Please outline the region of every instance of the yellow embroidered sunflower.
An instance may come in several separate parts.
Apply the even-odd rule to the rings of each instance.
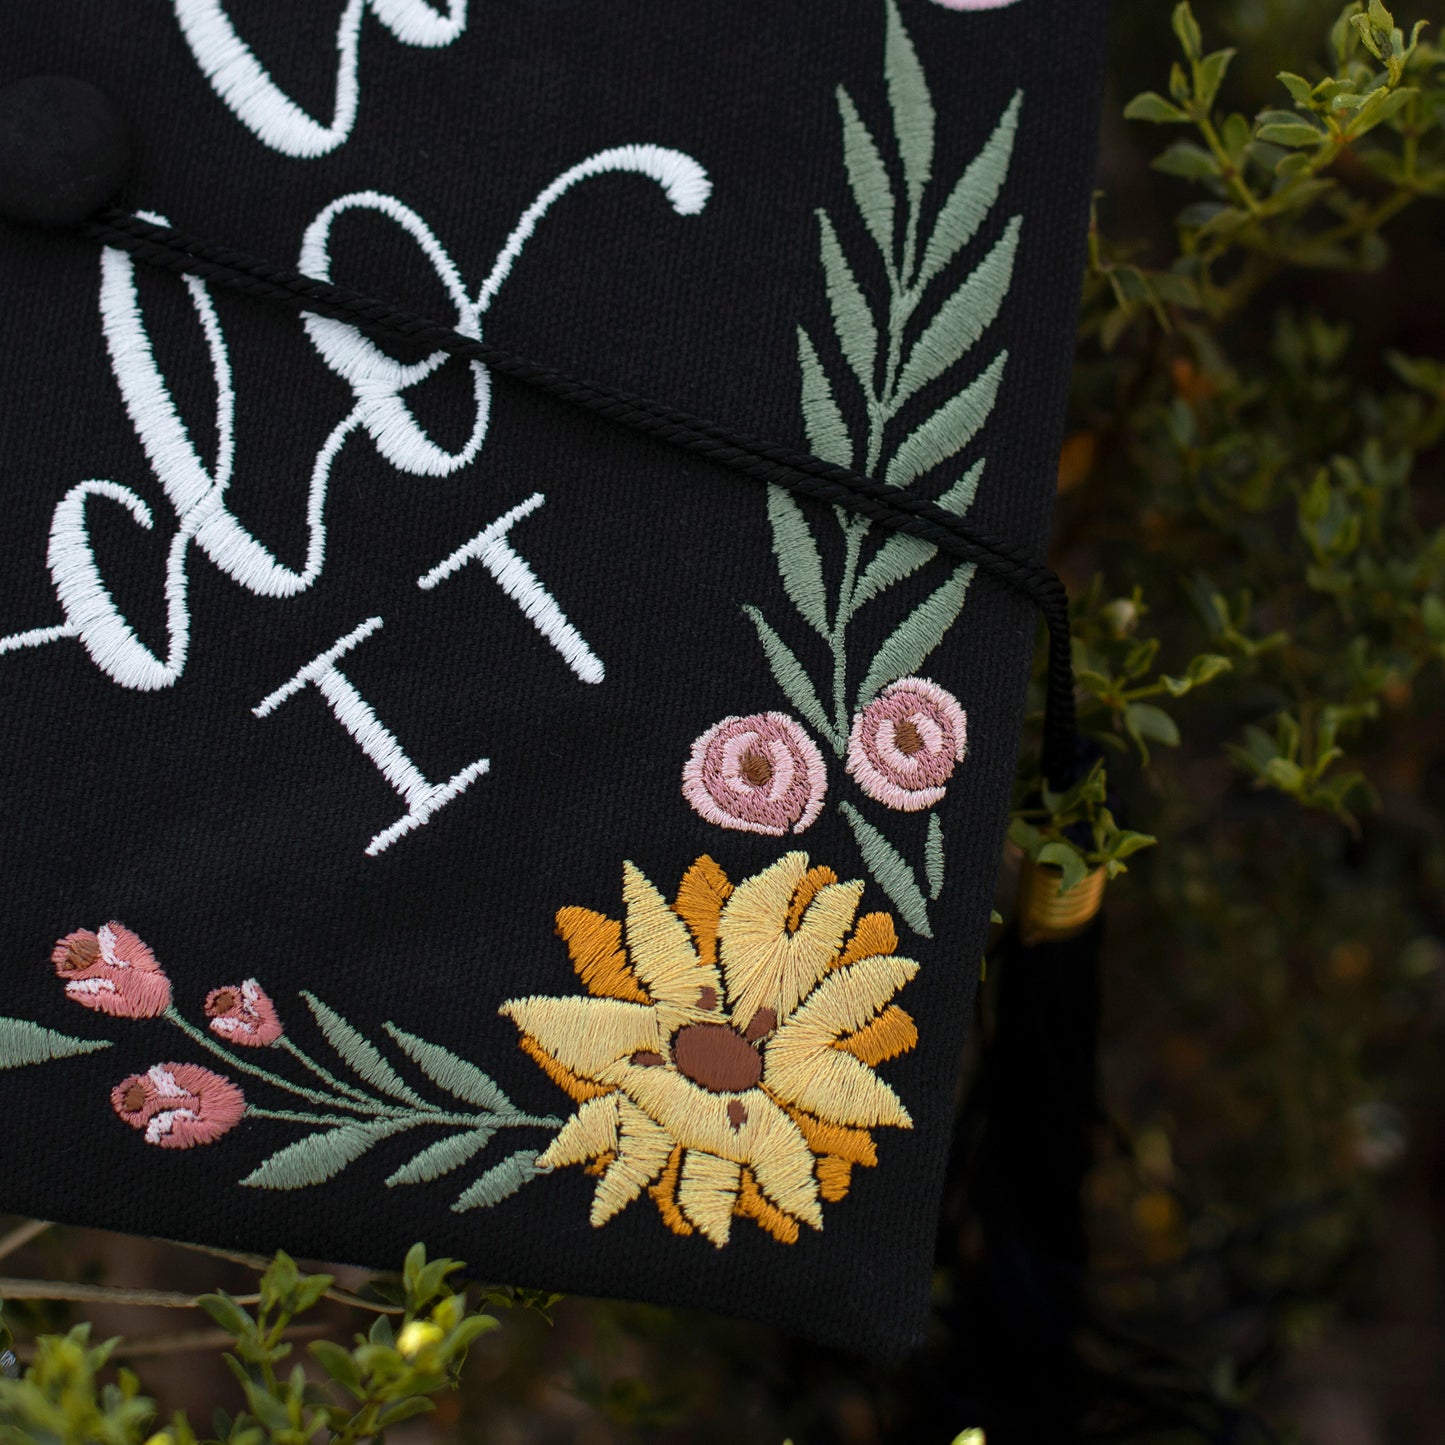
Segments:
[[[625,924],[583,908],[563,908],[556,922],[589,997],[533,997],[509,1001],[500,1009],[522,1030],[521,1047],[581,1106],[538,1160],[544,1168],[582,1164],[599,1177],[590,1218],[598,1228],[647,1188],[667,1225],[681,1236],[699,1232],[719,1248],[728,1241],[733,1216],[750,1217],[782,1243],[796,1242],[801,1222],[822,1229],[822,1203],[846,1196],[854,1165],[876,1165],[873,1126],[912,1127],[909,1113],[874,1067],[917,1043],[914,1020],[890,1000],[919,971],[916,962],[896,956],[897,934],[887,912],[856,917],[863,890],[795,852],[734,887],[714,860],[703,856],[688,871],[671,906],[636,866],[624,863]]]

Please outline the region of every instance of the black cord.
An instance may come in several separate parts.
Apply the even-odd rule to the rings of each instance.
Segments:
[[[971,562],[1031,599],[1041,610],[1050,636],[1042,761],[1045,778],[1060,791],[1076,780],[1079,758],[1067,593],[1057,574],[1007,542],[978,532],[932,501],[804,453],[741,433],[648,399],[567,375],[406,309],[142,219],[111,206],[80,227],[83,234],[159,268],[191,276],[262,301],[347,322],[386,336],[483,364],[497,374],[739,472],[813,500],[841,506],[886,529],[916,537],[961,560]]]

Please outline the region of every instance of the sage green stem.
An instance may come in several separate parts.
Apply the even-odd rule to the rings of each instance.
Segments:
[[[288,1052],[306,1068],[340,1092],[368,1105],[385,1103],[375,1096],[348,1084],[338,1078],[313,1059],[287,1036],[283,1034],[276,1043]],[[427,1105],[429,1109],[437,1106]]]
[[[845,526],[845,563],[833,625],[829,637],[833,661],[833,696],[835,723],[834,744],[840,757],[846,749],[849,732],[849,716],[846,693],[847,670],[846,629],[851,618],[862,544],[868,525],[866,519],[853,518]]]
[[[196,1042],[237,1070],[260,1078],[276,1087],[320,1105],[346,1108],[358,1113],[398,1116],[410,1112],[404,1108],[377,1103],[365,1105],[314,1090],[306,1086],[293,1083],[266,1069],[241,1058],[213,1039],[209,1034],[190,1023],[172,1004],[163,1015]]]
[[[414,1112],[404,1127],[431,1125],[465,1128],[474,1130],[516,1127],[560,1127],[562,1120],[552,1116],[532,1116],[520,1113],[469,1115],[438,1112]],[[328,1127],[335,1127],[356,1122],[344,1117],[287,1110],[275,1110],[247,1104],[246,1115],[252,1117]]]

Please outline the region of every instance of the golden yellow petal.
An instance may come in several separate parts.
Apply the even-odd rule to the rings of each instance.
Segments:
[[[853,1164],[849,1161],[838,1157],[829,1155],[818,1159],[817,1170],[822,1198],[827,1202],[836,1202],[846,1197],[850,1187]]]
[[[672,909],[651,882],[632,863],[624,863],[625,930],[630,961],[637,976],[657,1005],[659,1019],[665,1032],[669,1033],[685,1022],[706,1018],[708,1011],[703,1008],[708,990],[715,1001],[722,985],[716,967],[700,960],[685,923]]]
[[[858,1031],[840,1039],[834,1047],[851,1054],[866,1065],[875,1066],[911,1050],[918,1042],[918,1030],[911,1015],[896,1005],[891,1005]]]
[[[519,1040],[519,1047],[528,1057],[532,1058],[553,1082],[577,1102],[582,1102],[612,1091],[612,1086],[587,1080],[565,1067],[543,1049],[534,1038],[524,1033]]]
[[[800,925],[807,908],[824,886],[838,883],[838,878],[833,869],[824,865],[810,868],[804,875],[792,898],[784,926],[791,932],[796,931]]]
[[[628,962],[622,943],[622,927],[618,921],[589,909],[578,907],[563,907],[556,915],[557,933],[565,940],[574,969],[591,995],[644,1004],[650,1001]]]
[[[823,885],[806,909],[796,931],[790,933],[787,926],[792,901],[807,872],[807,854],[793,853],[738,886],[724,907],[719,924],[720,954],[732,1018],[745,1024],[760,1008],[770,1008],[781,1022],[827,972],[856,913],[863,886],[860,882]]]
[[[607,1077],[609,1070],[639,1050],[660,1051],[663,1041],[655,1008],[611,999],[535,996],[506,1002],[500,1009],[549,1057],[580,1078],[605,1084],[616,1081]]]
[[[771,1093],[826,1120],[863,1128],[883,1125],[912,1128],[910,1115],[894,1091],[857,1058],[833,1048],[810,1043],[801,1047],[785,1048],[780,1038],[768,1045],[764,1081]]]
[[[677,1188],[684,1152],[682,1146],[674,1145],[666,1165],[657,1182],[649,1187],[649,1191],[666,1226],[680,1236],[686,1237],[694,1233],[694,1227],[683,1214],[677,1203]]]
[[[798,1127],[780,1106],[758,1088],[734,1095],[712,1094],[668,1067],[630,1068],[622,1084],[624,1092],[666,1131],[675,1142],[750,1167],[770,1200],[782,1210],[818,1227],[822,1227],[812,1152]],[[729,1113],[730,1106],[742,1106],[742,1117]],[[835,1052],[834,1057],[856,1065],[856,1061]]]
[[[738,1198],[741,1170],[737,1163],[694,1149],[689,1149],[684,1156],[677,1197],[679,1205],[686,1216],[707,1239],[720,1249],[728,1242],[733,1211]]]
[[[692,935],[699,958],[704,964],[715,965],[717,960],[717,927],[722,908],[734,888],[720,866],[709,856],[704,855],[694,862],[682,879],[673,908],[686,923]]]
[[[836,960],[835,967],[845,966],[866,957],[896,953],[898,946],[898,937],[892,916],[885,912],[871,912],[860,918],[848,943]]]
[[[592,1227],[600,1227],[640,1194],[643,1188],[656,1179],[665,1167],[674,1145],[666,1130],[624,1097],[619,1102],[619,1140],[617,1157],[609,1166],[599,1181],[590,1213]]]
[[[781,1027],[766,1048],[770,1059],[782,1044],[789,1050],[829,1046],[841,1036],[862,1029],[918,971],[920,965],[909,959],[891,955],[868,958],[829,973]]]
[[[762,1194],[751,1172],[745,1168],[741,1172],[741,1182],[735,1212],[741,1217],[751,1218],[781,1243],[795,1244],[799,1236],[799,1227],[797,1221],[772,1205]]]
[[[867,1130],[827,1122],[797,1108],[789,1106],[787,1112],[802,1133],[806,1141],[815,1154],[836,1156],[850,1163],[874,1168],[878,1162],[875,1142]]]
[[[620,1096],[614,1092],[585,1102],[565,1124],[538,1159],[540,1165],[547,1168],[556,1168],[583,1163],[603,1154],[617,1151],[618,1141]]]

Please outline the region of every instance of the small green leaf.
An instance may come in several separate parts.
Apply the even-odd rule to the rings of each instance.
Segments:
[[[936,316],[911,349],[898,380],[894,400],[897,406],[959,361],[975,345],[996,318],[1009,291],[1022,221],[1019,216],[1011,219],[1003,235],[959,288],[943,303]]]
[[[1155,92],[1144,92],[1134,97],[1125,108],[1123,114],[1125,119],[1145,121],[1158,124],[1190,123],[1188,114]]]
[[[431,1043],[400,1029],[389,1022],[383,1025],[387,1032],[427,1076],[447,1092],[482,1109],[497,1113],[511,1112],[515,1108],[511,1100],[485,1072],[442,1046]]]
[[[1324,133],[1303,120],[1292,119],[1286,122],[1277,121],[1261,125],[1256,132],[1257,139],[1272,144],[1293,148],[1320,144],[1325,138]]]
[[[327,1042],[357,1075],[375,1088],[403,1101],[420,1106],[426,1103],[400,1076],[373,1045],[358,1032],[350,1023],[311,993],[303,990],[301,996],[306,1002]]]
[[[865,863],[875,880],[897,908],[901,917],[917,933],[926,938],[933,937],[925,900],[912,870],[899,853],[877,829],[867,822],[852,804],[842,801],[839,807],[853,832]]]
[[[435,1179],[461,1166],[484,1148],[494,1132],[491,1128],[479,1128],[447,1137],[429,1146],[407,1163],[392,1173],[384,1182],[389,1187],[427,1182]]]
[[[961,451],[986,423],[992,411],[1008,358],[1008,351],[1001,351],[983,372],[918,426],[899,447],[888,467],[886,479],[891,486],[906,486]]]
[[[536,1151],[523,1150],[516,1152],[487,1171],[462,1193],[451,1207],[454,1212],[462,1212],[470,1209],[491,1207],[514,1194],[539,1173]]]
[[[1198,67],[1196,97],[1200,106],[1206,111],[1211,109],[1223,80],[1236,53],[1235,49],[1224,49],[1212,53],[1202,59]]]
[[[827,737],[836,739],[808,674],[791,650],[766,621],[758,607],[747,605],[742,609],[755,626],[775,680],[791,703],[815,729]]]
[[[887,589],[916,571],[936,555],[936,548],[931,544],[903,533],[894,533],[888,537],[864,569],[854,593],[850,615]],[[938,498],[938,505],[956,516],[963,517],[971,506],[986,462],[981,457],[960,481]]]
[[[931,899],[937,900],[943,891],[945,880],[945,857],[943,827],[937,811],[929,814],[928,828],[925,849],[925,869]]]
[[[238,1339],[246,1335],[254,1324],[252,1317],[223,1292],[199,1296],[196,1302],[219,1327]]]
[[[925,250],[917,284],[919,291],[947,265],[959,251],[973,239],[996,202],[1009,170],[1022,102],[1022,92],[1017,90],[985,146],[969,165],[941,209]]]
[[[1192,59],[1197,59],[1202,51],[1203,38],[1201,29],[1187,0],[1180,0],[1172,14],[1172,27],[1186,55]]]
[[[335,1342],[327,1340],[317,1340],[308,1344],[308,1351],[332,1380],[358,1399],[363,1398],[365,1391],[359,1368],[351,1353]]]
[[[316,1131],[279,1150],[239,1182],[244,1186],[277,1190],[293,1190],[320,1184],[331,1178],[382,1140],[411,1126],[415,1120],[404,1118],[351,1123]]]
[[[887,32],[885,54],[885,75],[894,122],[895,133],[911,207],[916,211],[919,199],[931,176],[935,126],[935,113],[922,67],[893,0],[887,0]]]
[[[1061,873],[1059,893],[1065,893],[1084,880],[1090,871],[1088,863],[1082,853],[1070,843],[1060,841],[1048,843],[1040,850],[1036,861],[1041,864],[1058,868]]]
[[[1125,724],[1131,734],[1158,742],[1166,746],[1177,747],[1180,743],[1180,735],[1174,719],[1161,708],[1145,703],[1129,703],[1125,710]]]
[[[1291,72],[1279,72],[1277,77],[1289,92],[1293,100],[1302,105],[1306,105],[1312,100],[1312,88],[1310,84],[1305,78]]]
[[[111,1046],[110,1040],[87,1040],[65,1035],[29,1021],[0,1016],[0,1069],[14,1068],[88,1054]]]
[[[864,223],[878,248],[886,266],[892,269],[895,225],[895,205],[887,171],[877,145],[846,90],[839,86],[837,100],[843,125],[845,167],[853,195]]]
[[[871,402],[875,396],[875,373],[878,342],[877,329],[866,300],[847,261],[832,223],[826,212],[819,210],[820,248],[827,294],[840,347],[864,394]]]
[[[819,550],[802,509],[791,493],[776,485],[769,485],[767,491],[767,507],[772,536],[772,545],[785,591],[805,622],[825,638],[829,636],[828,602]]]
[[[851,467],[854,461],[853,447],[845,422],[834,398],[828,378],[809,335],[800,327],[798,331],[799,360],[802,377],[802,391],[801,404],[809,446],[815,455],[836,465]]]
[[[1152,161],[1153,168],[1161,172],[1194,181],[1218,178],[1220,171],[1219,163],[1211,153],[1192,142],[1176,141]]]
[[[904,618],[875,654],[859,694],[858,707],[865,707],[886,684],[898,678],[913,674],[939,644],[960,613],[975,569],[972,563],[957,565],[949,579]]]

